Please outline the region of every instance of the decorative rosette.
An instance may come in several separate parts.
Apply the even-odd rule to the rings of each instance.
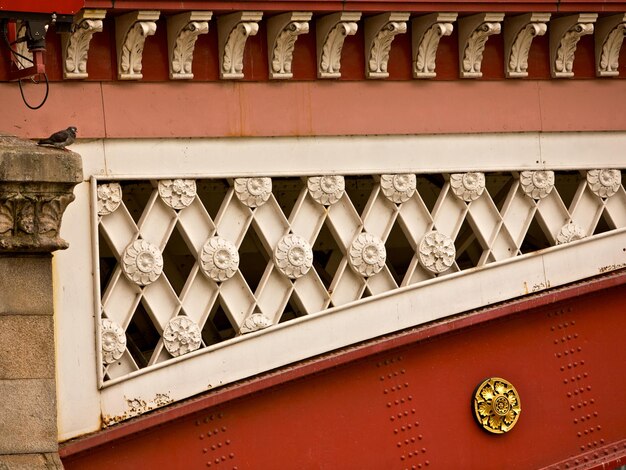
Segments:
[[[160,180],[158,183],[158,191],[161,198],[169,207],[178,210],[182,209],[190,205],[196,197],[196,184],[195,180],[189,179],[175,179],[173,180]]]
[[[162,255],[158,247],[140,238],[127,246],[122,256],[122,269],[125,275],[130,281],[135,283],[140,286],[146,286],[157,280],[161,274],[163,269],[163,260]]]
[[[343,195],[345,191],[345,181],[343,176],[337,175],[330,175],[328,176],[309,177],[307,180],[307,186],[310,194],[313,199],[320,204],[325,205],[331,205],[336,203]]]
[[[483,172],[469,172],[467,173],[458,173],[450,175],[450,183],[453,193],[460,199],[466,202],[470,202],[478,199],[485,189],[485,177]]]
[[[350,265],[355,272],[365,277],[369,277],[374,275],[381,271],[385,264],[386,258],[386,250],[383,242],[377,237],[368,233],[361,233],[353,241],[349,249],[349,259]]]
[[[418,247],[418,255],[421,265],[426,269],[436,274],[447,271],[454,264],[456,252],[453,240],[444,234],[437,231],[431,231],[424,235]]]
[[[539,200],[546,197],[553,190],[555,179],[554,172],[549,170],[543,170],[539,171],[524,171],[520,173],[520,182],[522,189],[527,196],[532,198],[535,200]]]
[[[272,325],[272,322],[264,315],[260,313],[254,313],[246,319],[241,327],[240,332],[242,334],[248,333],[259,330],[264,329]]]
[[[380,182],[383,193],[388,199],[395,203],[403,203],[410,199],[416,191],[416,178],[415,174],[399,174],[395,175],[381,175],[381,179]]]
[[[240,201],[247,206],[252,208],[260,206],[268,200],[271,194],[272,188],[272,183],[271,178],[263,177],[259,177],[255,178],[236,178],[234,181],[235,194]]]
[[[168,322],[163,334],[164,345],[167,350],[172,356],[177,357],[198,349],[201,343],[201,334],[200,329],[194,321],[185,316],[178,316]]]
[[[505,380],[497,377],[493,377],[486,380],[479,385],[474,397],[474,408],[475,416],[478,422],[486,431],[497,434],[505,433],[511,430],[517,422],[521,411],[521,406],[519,396],[512,384]]]
[[[112,364],[121,358],[125,351],[126,347],[126,337],[123,328],[117,323],[108,319],[101,319],[101,339],[102,359],[104,364]]]
[[[596,169],[587,171],[587,181],[590,188],[593,193],[602,198],[608,198],[614,195],[618,191],[621,184],[621,171],[614,169]]]
[[[202,248],[200,254],[200,266],[205,275],[217,282],[222,282],[232,277],[237,271],[239,263],[239,255],[234,244],[222,237],[215,236],[208,239]]]
[[[122,199],[122,189],[119,183],[108,183],[106,184],[101,184],[97,186],[97,207],[98,215],[102,216],[110,214],[118,208]]]
[[[556,238],[557,245],[564,244],[577,240],[584,238],[586,236],[582,228],[571,222],[563,226]]]
[[[283,237],[277,244],[274,254],[274,260],[275,264],[282,273],[291,279],[296,279],[301,277],[307,273],[312,266],[313,258],[313,254],[312,249],[308,242],[303,238],[299,236],[291,234]]]

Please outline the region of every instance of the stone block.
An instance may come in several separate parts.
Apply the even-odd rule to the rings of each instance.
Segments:
[[[53,317],[37,315],[0,315],[0,380],[8,379],[55,378],[55,351]]]
[[[0,455],[0,470],[61,470],[64,468],[57,453],[45,453],[43,454],[18,454]]]
[[[0,256],[0,307],[0,316],[4,314],[19,314],[52,315],[53,311],[51,256],[47,255]]]

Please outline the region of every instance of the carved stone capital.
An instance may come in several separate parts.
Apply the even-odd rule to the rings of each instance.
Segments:
[[[292,65],[293,53],[298,36],[309,32],[309,22],[312,16],[312,12],[290,12],[271,17],[267,22],[268,33],[267,37],[268,43],[269,75],[269,79],[289,79],[293,77],[292,70]]]
[[[66,79],[82,79],[88,77],[87,68],[88,53],[90,42],[94,33],[103,31],[103,20],[106,15],[106,10],[91,10],[87,9],[79,12],[75,17],[69,33],[62,33],[62,54],[64,77]]]
[[[357,32],[358,28],[357,22],[361,17],[361,12],[342,12],[340,13],[335,13],[324,16],[317,20],[316,31],[318,78],[337,78],[341,77],[341,55],[344,42],[346,37],[353,35]]]
[[[208,33],[209,29],[209,22],[212,16],[212,12],[208,11],[192,11],[175,15],[167,18],[168,53],[169,61],[169,73],[170,79],[193,79],[192,67],[195,44],[199,35]]]
[[[246,43],[249,36],[253,36],[257,34],[259,27],[258,23],[263,16],[263,12],[238,12],[219,17],[217,22],[218,30],[218,42],[220,77],[222,79],[240,79],[244,78],[243,67],[243,60]]]
[[[413,64],[412,69],[414,78],[434,78],[436,75],[435,69],[436,65],[436,55],[441,37],[446,36],[450,36],[453,30],[453,24],[457,17],[457,13],[434,13],[412,19],[412,50]]]
[[[459,27],[459,54],[460,78],[478,78],[482,77],[481,66],[484,51],[487,40],[492,35],[501,33],[501,22],[504,17],[504,13],[482,13],[458,19]]]
[[[143,77],[142,72],[142,62],[144,45],[147,37],[155,34],[156,30],[156,21],[160,15],[160,11],[135,11],[116,17],[116,39],[117,57],[118,79],[123,80],[139,80]]]
[[[547,23],[551,17],[551,13],[529,13],[511,17],[507,17],[504,21],[504,40],[505,62],[505,76],[508,78],[523,78],[528,76],[528,57],[533,38],[537,36],[543,36],[547,30]]]
[[[619,56],[626,31],[626,14],[618,14],[598,19],[595,30],[595,46],[596,76],[601,77],[615,77],[619,75]]]
[[[589,14],[579,14],[571,15],[555,19],[550,22],[550,60],[551,76],[554,78],[572,78],[574,75],[573,68],[577,44],[581,37],[585,35],[592,34],[594,30],[594,24],[598,15],[594,13]]]
[[[387,70],[390,50],[395,36],[399,34],[403,34],[407,32],[407,26],[406,21],[409,19],[410,13],[399,13],[389,12],[366,18],[365,23],[365,68],[366,78],[373,79],[387,78],[389,74]]]

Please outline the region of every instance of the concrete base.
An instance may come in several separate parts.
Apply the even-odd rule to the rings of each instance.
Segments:
[[[39,454],[24,454],[0,455],[0,470],[32,470],[36,469],[55,470],[63,469],[63,466],[57,453],[43,453]]]

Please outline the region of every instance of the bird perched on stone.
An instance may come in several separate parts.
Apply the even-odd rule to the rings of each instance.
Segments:
[[[74,143],[75,142],[77,129],[76,127],[71,126],[66,129],[61,131],[56,132],[46,139],[42,139],[38,141],[38,145],[43,146],[49,146],[62,149],[65,149],[65,147]]]

